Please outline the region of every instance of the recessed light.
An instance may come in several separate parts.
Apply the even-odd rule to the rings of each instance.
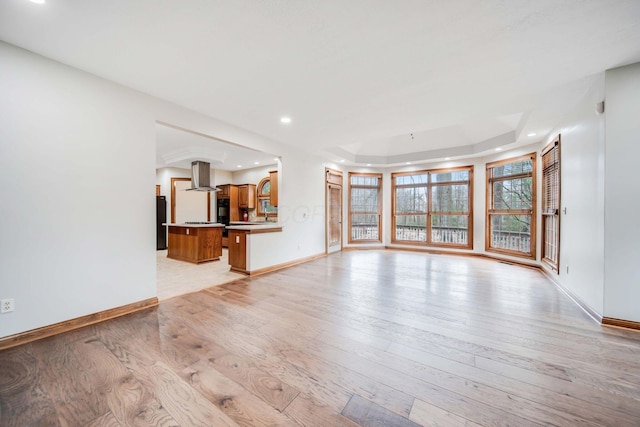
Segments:
[[[44,4],[45,2],[45,0],[29,0],[32,2],[38,4]]]
[[[241,168],[243,166],[241,165],[237,165],[237,168]]]
[[[272,160],[277,161],[280,159],[277,157],[276,157]]]
[[[451,160],[451,157],[445,157],[444,160]]]
[[[529,137],[537,136],[536,135],[536,133],[530,133],[526,135]]]
[[[256,162],[255,160],[254,165],[258,165],[261,163],[257,161]]]
[[[370,166],[373,165],[369,163],[367,164],[366,165],[366,166]]]
[[[343,163],[345,162],[345,159],[341,159],[340,162]]]
[[[503,148],[499,147],[494,150],[496,151],[502,151],[502,149]]]
[[[290,121],[292,121],[290,117],[284,116],[282,117],[281,117],[280,121],[282,122],[280,123],[288,124],[292,122]]]
[[[407,162],[404,164],[409,165],[411,164],[411,162]]]

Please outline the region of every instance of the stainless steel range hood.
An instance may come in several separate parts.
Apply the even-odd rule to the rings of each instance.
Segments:
[[[194,191],[213,192],[220,191],[220,189],[210,186],[210,163],[202,161],[193,161],[191,169],[192,169],[191,178],[191,188],[186,191]]]

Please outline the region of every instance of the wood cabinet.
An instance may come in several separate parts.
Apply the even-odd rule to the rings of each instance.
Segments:
[[[224,198],[229,198],[230,196],[230,190],[231,184],[227,184],[225,185],[219,185],[216,187],[220,189],[220,191],[216,192],[216,197],[217,199]]]
[[[252,209],[256,207],[256,185],[252,184],[246,184],[238,186],[238,206],[242,209]]]
[[[245,231],[235,230],[229,230],[228,239],[228,245],[229,249],[228,256],[228,261],[231,267],[231,270],[246,273],[247,271],[247,255],[246,238],[247,234]]]
[[[278,206],[278,172],[277,170],[275,171],[271,171],[269,172],[270,184],[270,202],[271,206],[276,207]]]
[[[228,199],[228,209],[229,221],[240,221],[239,200],[239,189],[237,185],[229,184],[216,186],[222,190],[216,193],[216,197],[218,200],[223,199]]]
[[[222,227],[198,227],[176,226],[169,225],[168,228],[168,253],[166,257],[181,260],[196,263],[218,260],[222,254]]]

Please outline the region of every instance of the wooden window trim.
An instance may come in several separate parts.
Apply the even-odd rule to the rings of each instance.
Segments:
[[[542,231],[541,254],[541,261],[553,271],[559,274],[560,259],[561,229],[561,216],[559,211],[561,206],[561,136],[559,133],[558,136],[546,146],[542,149],[540,154],[542,170],[542,204],[544,205],[546,193],[545,182],[544,156],[548,154],[553,150],[557,150],[556,158],[557,160],[557,172],[558,176],[557,189],[558,207],[553,213],[545,212],[545,206],[542,205],[541,222]],[[549,216],[555,216],[557,223],[557,239],[555,242],[555,262],[547,256],[546,247],[546,235],[545,231],[547,218]]]
[[[370,173],[348,172],[348,231],[349,229],[348,238],[349,244],[378,243],[381,243],[383,234],[382,213],[382,186],[383,174],[379,173]],[[356,212],[352,211],[352,188],[364,188],[368,189],[377,188],[378,194],[378,204],[377,208],[378,224],[378,239],[352,239],[352,216],[359,214],[371,215],[371,212]],[[361,176],[378,178],[378,183],[377,187],[365,185],[351,185],[351,178],[354,176]]]
[[[259,217],[264,217],[265,213],[262,209],[262,200],[270,200],[270,193],[263,193],[263,188],[266,183],[271,181],[270,176],[264,178],[260,180],[256,188],[256,200],[257,198],[256,215]],[[277,211],[277,207],[273,207],[276,208],[276,212],[267,213],[267,217],[272,218],[277,218],[278,214]]]
[[[448,168],[442,168],[403,172],[391,173],[391,242],[395,244],[436,247],[443,247],[461,249],[473,249],[473,193],[474,171],[473,165]],[[431,237],[432,231],[431,218],[433,214],[438,215],[451,215],[462,216],[466,215],[468,217],[467,228],[467,245],[463,244],[432,242]],[[431,211],[432,188],[438,186],[448,186],[458,184],[468,184],[468,213],[452,212],[439,212],[435,213]],[[427,197],[426,210],[423,212],[405,213],[395,213],[396,201],[396,187],[405,188],[414,188],[427,187]],[[426,238],[425,242],[396,239],[396,218],[405,216],[426,216]],[[431,182],[431,176],[440,173],[459,172],[464,171],[469,172],[469,179],[448,181]],[[396,185],[394,178],[412,175],[427,175],[427,182],[423,184],[408,184]]]
[[[485,223],[485,251],[523,258],[532,259],[536,259],[537,254],[536,239],[536,225],[537,221],[536,216],[537,195],[536,178],[536,153],[531,153],[524,155],[510,158],[488,163],[486,165],[486,179],[485,188],[486,192]],[[518,251],[500,248],[495,248],[491,247],[491,219],[492,215],[528,215],[531,217],[530,226],[530,252],[526,253]],[[531,209],[504,210],[492,208],[492,183],[505,180],[511,180],[524,178],[531,176],[532,182],[532,194]],[[531,173],[522,173],[500,177],[492,178],[490,169],[508,164],[521,162],[525,160],[532,160],[532,168]]]

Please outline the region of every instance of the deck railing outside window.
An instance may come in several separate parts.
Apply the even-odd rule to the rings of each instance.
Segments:
[[[392,174],[393,194],[393,227],[392,242],[403,244],[417,244],[439,246],[454,246],[464,248],[473,248],[472,223],[473,166],[462,167],[399,173]]]

